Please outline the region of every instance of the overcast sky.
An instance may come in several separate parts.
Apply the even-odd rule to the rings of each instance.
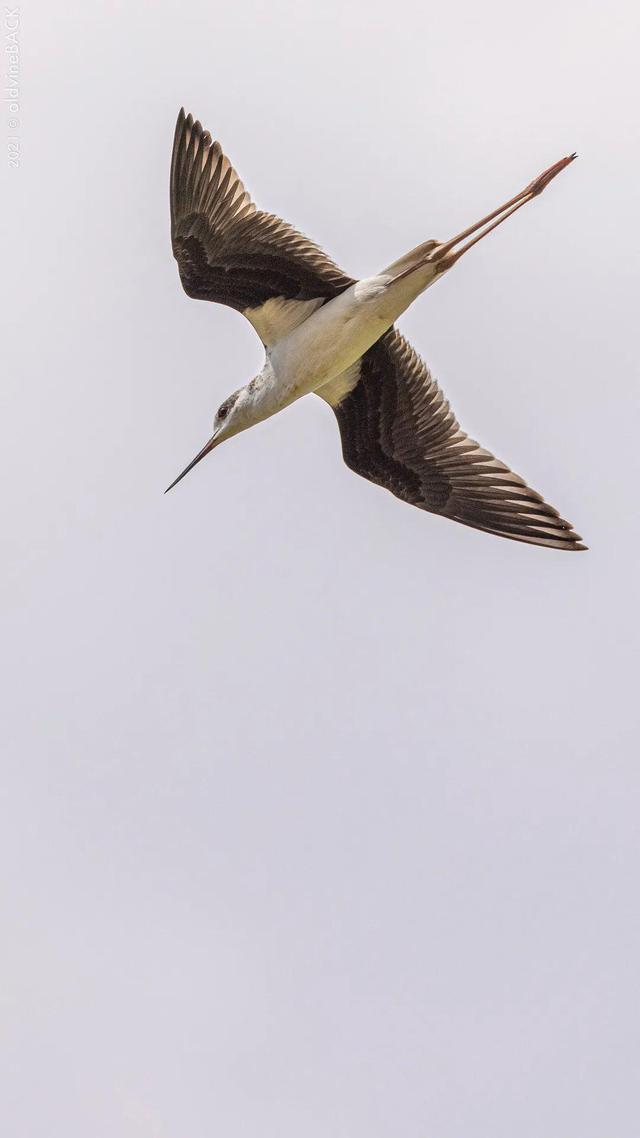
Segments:
[[[1,1132],[14,1138],[637,1138],[640,998],[638,703],[638,10],[632,3],[481,3],[190,0],[189,4],[28,0],[21,8],[21,168],[3,170],[2,578],[4,647],[0,946]],[[161,492],[204,442],[219,402],[261,368],[261,343],[239,314],[185,297],[169,246],[168,175],[174,120],[182,102],[219,138],[258,204],[296,223],[354,275],[369,275],[429,236],[445,239],[504,200],[557,158],[576,149],[580,158],[543,196],[477,248],[402,319],[401,327],[433,369],[467,430],[511,464],[573,522],[591,550],[574,556],[497,539],[411,509],[345,468],[332,411],[313,396],[219,449],[166,498]]]

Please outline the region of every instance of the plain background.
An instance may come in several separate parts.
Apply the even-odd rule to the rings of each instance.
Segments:
[[[22,168],[3,172],[4,352],[2,430],[3,637],[1,1131],[10,1138],[638,1138],[640,1056],[637,615],[638,16],[629,4],[304,2],[30,3],[22,5]],[[426,237],[448,238],[574,148],[581,157],[542,197],[479,247],[400,322],[441,381],[465,427],[527,478],[575,524],[591,548],[577,557],[499,540],[412,510],[345,469],[331,410],[313,397],[223,447],[165,499],[161,492],[206,439],[217,404],[261,367],[261,344],[239,315],[185,297],[168,246],[168,168],[175,115],[183,102],[220,138],[258,203],[297,224],[354,274],[370,274]]]

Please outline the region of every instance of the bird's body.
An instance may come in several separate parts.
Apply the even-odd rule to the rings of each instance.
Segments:
[[[271,362],[284,383],[294,382],[297,374],[301,394],[315,391],[347,370],[387,331],[435,276],[430,268],[397,280],[385,273],[357,281],[341,294],[325,304],[271,349]]]
[[[303,395],[315,392],[333,402],[338,392],[345,396],[358,381],[352,367],[394,323],[416,297],[436,276],[429,267],[397,281],[386,271],[375,276],[357,281],[336,297],[320,306],[303,321],[267,349],[263,373],[265,397],[260,398],[260,388],[254,388],[257,404],[269,406],[271,415]]]
[[[171,175],[172,242],[184,288],[190,296],[224,303],[244,313],[265,345],[265,363],[259,375],[224,401],[216,415],[212,437],[176,482],[220,442],[269,417],[303,396],[315,392],[333,407],[340,428],[345,461],[352,469],[412,504],[472,526],[513,539],[564,549],[585,549],[569,524],[516,474],[473,441],[461,429],[427,368],[393,326],[398,317],[474,243],[541,191],[572,158],[562,159],[506,204],[446,244],[427,240],[373,277],[357,281],[343,274],[320,249],[279,219],[256,210],[229,161],[200,125],[181,111],[176,128]]]

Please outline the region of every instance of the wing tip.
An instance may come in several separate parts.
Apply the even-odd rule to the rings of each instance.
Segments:
[[[588,551],[589,547],[584,543],[581,536],[569,527],[557,529],[554,534],[554,527],[549,527],[546,532],[542,527],[538,529],[534,527],[529,530],[525,528],[519,531],[508,526],[503,527],[487,525],[457,517],[452,520],[460,521],[464,524],[497,536],[527,544],[557,550],[561,552],[575,552]]]
[[[565,544],[559,547],[564,548],[568,551],[588,551],[589,547],[584,542],[581,535],[574,530],[569,523],[565,523]]]
[[[192,117],[186,113],[184,106],[181,106],[177,117],[175,130],[176,138],[179,138],[183,132],[185,127],[189,125],[188,119]]]

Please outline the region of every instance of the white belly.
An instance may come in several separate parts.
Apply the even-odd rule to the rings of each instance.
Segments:
[[[349,368],[382,336],[419,293],[427,287],[435,275],[429,266],[393,283],[388,275],[381,275],[360,281],[320,308],[286,337],[273,346],[269,353],[269,360],[284,400],[288,402],[320,387]]]

